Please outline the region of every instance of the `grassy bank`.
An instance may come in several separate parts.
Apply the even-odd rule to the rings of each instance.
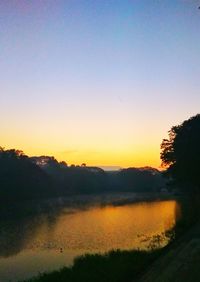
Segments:
[[[86,255],[76,258],[72,267],[65,267],[60,270],[49,273],[42,274],[35,278],[30,279],[22,282],[95,282],[120,282],[137,281],[137,278],[148,266],[150,264],[164,251],[160,249],[161,250],[143,251],[120,251],[118,250],[109,252],[104,255],[95,254],[91,255]]]

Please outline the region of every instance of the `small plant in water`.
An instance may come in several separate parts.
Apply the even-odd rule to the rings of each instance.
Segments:
[[[163,247],[174,240],[175,238],[175,232],[174,228],[173,228],[159,234],[154,235],[150,236],[144,235],[145,234],[139,235],[137,236],[142,238],[141,239],[140,242],[142,243],[146,243],[146,246],[147,250],[151,251],[162,248]]]

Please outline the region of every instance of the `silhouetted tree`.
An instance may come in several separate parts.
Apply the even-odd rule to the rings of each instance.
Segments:
[[[198,114],[185,121],[181,125],[173,126],[169,132],[169,138],[163,140],[161,146],[161,155],[162,165],[167,168],[167,173],[173,180],[183,188],[190,188],[190,191],[200,191],[200,114]]]
[[[22,151],[13,149],[7,150],[0,148],[0,202],[4,202],[5,200],[14,201],[26,199],[40,198],[54,195],[56,192],[52,185],[52,179],[37,165],[32,162]]]

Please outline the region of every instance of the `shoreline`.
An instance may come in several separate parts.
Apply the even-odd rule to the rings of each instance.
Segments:
[[[64,208],[68,208],[73,210],[77,210],[88,209],[94,207],[102,207],[111,205],[114,206],[120,206],[145,202],[164,201],[177,200],[181,197],[168,193],[169,194],[158,193],[134,193],[128,192],[118,193],[114,193],[91,194],[89,195],[78,195],[63,197],[52,198],[39,200],[29,200],[15,203],[11,205],[6,204],[1,206],[0,211],[0,221],[1,219],[5,220],[5,218],[20,217],[37,215],[38,214],[53,213],[60,210]]]

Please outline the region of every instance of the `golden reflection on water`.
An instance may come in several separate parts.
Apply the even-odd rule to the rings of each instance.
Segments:
[[[64,214],[60,216],[51,234],[49,232],[48,236],[55,241],[57,241],[58,236],[60,239],[59,243],[62,248],[82,249],[98,251],[106,251],[112,248],[127,249],[138,248],[144,248],[144,245],[138,237],[140,235],[152,236],[163,232],[171,228],[175,223],[178,212],[178,204],[174,201],[162,201],[164,202],[142,203],[115,207],[113,206],[109,206],[101,208],[94,208],[89,210],[76,213],[69,215]]]
[[[85,210],[75,210],[71,212],[66,208],[54,216],[42,216],[34,220],[22,222],[19,230],[18,224],[11,226],[8,233],[12,233],[12,237],[4,231],[5,238],[1,236],[0,241],[4,240],[4,247],[0,251],[0,280],[5,281],[9,279],[19,279],[34,275],[41,271],[49,271],[71,263],[75,256],[86,253],[103,252],[113,249],[129,249],[138,248],[143,249],[147,247],[148,242],[140,240],[143,236],[150,237],[161,233],[173,227],[176,221],[177,217],[180,217],[180,207],[176,201],[163,201],[157,202],[139,203],[121,206],[115,206],[95,207]],[[21,228],[21,234],[18,233]]]

